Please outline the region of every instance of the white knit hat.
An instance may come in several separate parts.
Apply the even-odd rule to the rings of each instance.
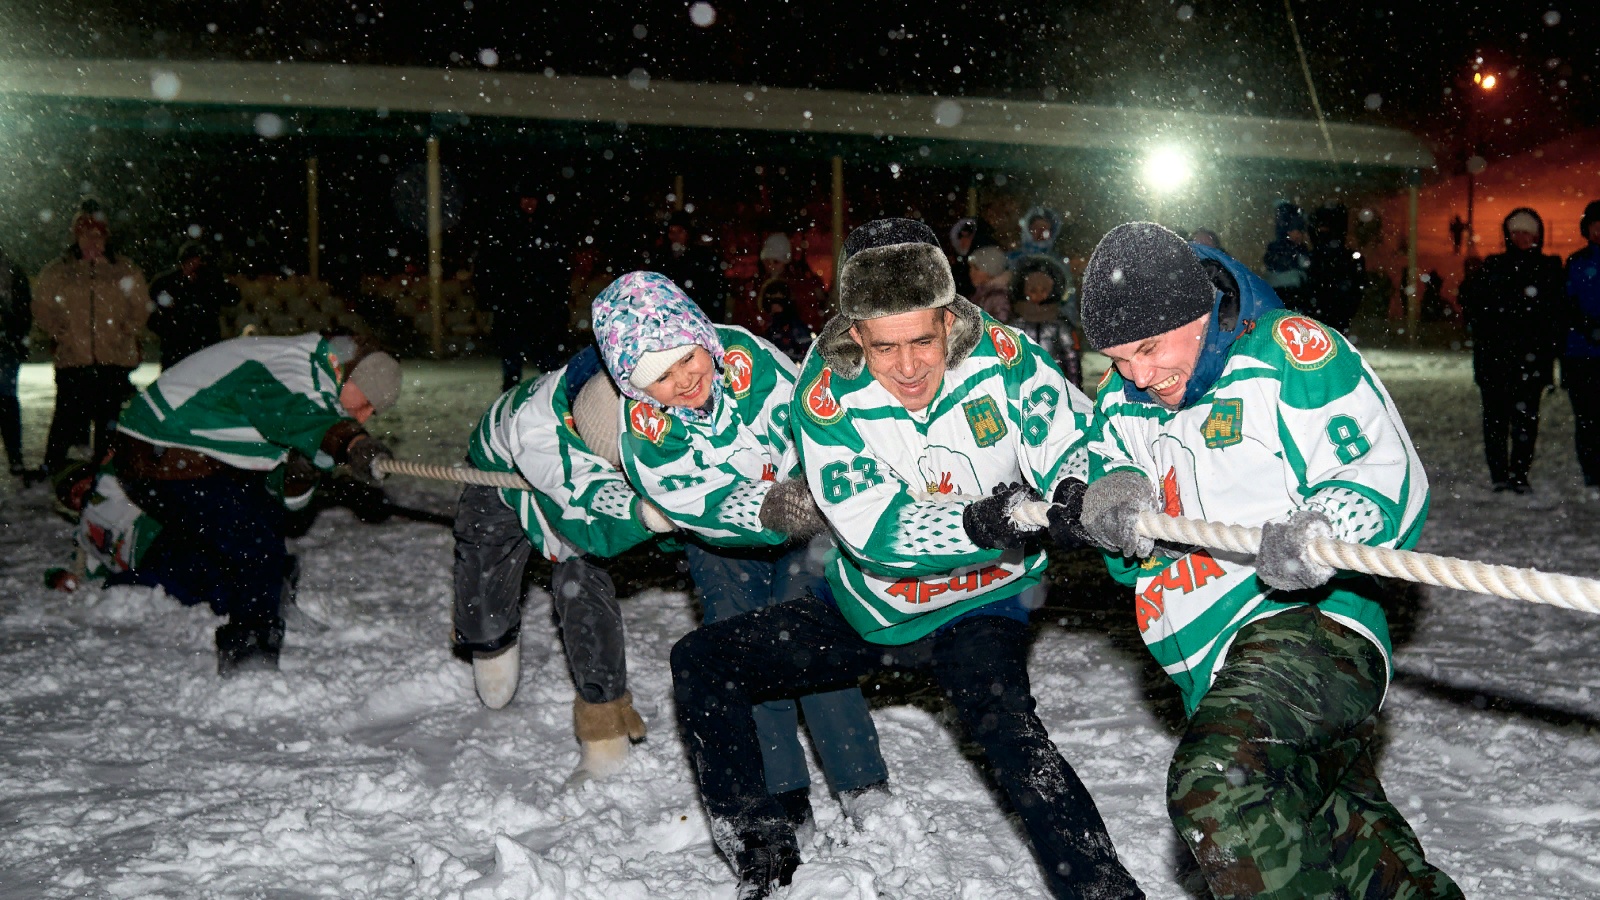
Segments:
[[[1514,214],[1506,220],[1505,227],[1507,232],[1515,232],[1519,231],[1538,234],[1541,229],[1538,219],[1530,213],[1524,211]]]
[[[392,356],[382,352],[375,352],[362,357],[349,373],[348,381],[356,386],[371,404],[375,413],[380,413],[394,406],[400,394],[402,380],[399,362]]]
[[[997,247],[990,245],[975,250],[968,257],[969,266],[974,266],[991,276],[1000,274],[1006,270],[1008,265],[1005,253]]]
[[[620,395],[608,375],[601,371],[591,376],[581,389],[571,404],[571,411],[578,434],[590,450],[616,468],[621,468],[619,447],[620,409]]]
[[[628,380],[635,387],[641,390],[645,390],[676,364],[686,358],[698,346],[690,344],[661,350],[647,351],[641,354]]]
[[[792,256],[792,248],[789,238],[781,233],[773,233],[766,238],[759,255],[760,260],[770,260],[789,261]]]

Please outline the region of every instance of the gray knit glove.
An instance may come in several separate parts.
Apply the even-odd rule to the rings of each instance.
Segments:
[[[820,533],[828,528],[810,492],[806,481],[801,477],[775,483],[769,490],[758,512],[759,522],[767,529],[787,534],[792,538],[805,539]]]
[[[1084,532],[1097,547],[1132,558],[1141,559],[1148,557],[1154,551],[1154,541],[1137,530],[1137,519],[1140,511],[1157,511],[1155,487],[1147,477],[1130,469],[1108,474],[1091,482],[1084,492],[1080,519]]]
[[[1300,510],[1291,514],[1286,521],[1266,524],[1261,528],[1261,540],[1256,559],[1257,576],[1264,582],[1275,589],[1289,591],[1309,589],[1322,585],[1335,574],[1335,569],[1309,559],[1310,544],[1314,539],[1334,537],[1331,522],[1322,513],[1310,510]]]

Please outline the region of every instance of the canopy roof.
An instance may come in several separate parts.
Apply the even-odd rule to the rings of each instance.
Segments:
[[[259,130],[256,116],[269,111],[281,116],[287,134],[312,136],[450,133],[469,140],[528,140],[530,121],[541,138],[590,145],[639,125],[660,133],[659,144],[696,154],[727,149],[705,143],[703,128],[734,134],[738,152],[784,145],[804,153],[826,152],[866,158],[905,157],[908,163],[979,166],[1048,160],[1066,150],[1139,155],[1160,144],[1178,142],[1191,152],[1223,158],[1327,167],[1330,163],[1391,171],[1432,167],[1434,158],[1419,138],[1400,129],[1328,123],[1332,154],[1317,122],[1203,114],[1151,109],[971,98],[896,95],[651,80],[641,72],[627,78],[557,76],[482,69],[444,69],[289,63],[50,59],[0,62],[0,92],[15,115],[56,110],[67,103],[77,124],[227,133]]]

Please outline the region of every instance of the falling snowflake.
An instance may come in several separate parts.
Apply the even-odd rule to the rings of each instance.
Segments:
[[[695,2],[690,6],[689,13],[692,24],[702,28],[708,28],[716,22],[716,9],[709,2]]]

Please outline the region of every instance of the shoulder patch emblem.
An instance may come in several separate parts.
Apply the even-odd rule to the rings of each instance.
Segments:
[[[1242,400],[1238,398],[1214,399],[1211,412],[1200,428],[1207,449],[1218,449],[1237,444],[1242,441]]]
[[[630,430],[637,436],[658,446],[662,445],[671,428],[671,419],[651,405],[643,402],[633,401],[629,413]]]
[[[570,411],[562,412],[562,420],[564,425],[573,436],[581,437],[578,433],[574,417]]]
[[[1273,330],[1274,339],[1283,348],[1293,365],[1300,369],[1313,370],[1322,367],[1336,355],[1337,346],[1323,325],[1311,319],[1301,316],[1288,316],[1278,321]]]
[[[1096,386],[1097,393],[1104,389],[1115,373],[1115,364],[1108,366],[1100,378]]]
[[[804,409],[813,420],[822,425],[831,425],[842,419],[844,411],[831,390],[832,367],[824,366],[804,391],[803,398]]]
[[[996,323],[986,326],[997,356],[1005,367],[1014,366],[1021,357],[1021,349],[1014,333],[1004,326]]]
[[[725,350],[723,361],[725,386],[736,399],[744,399],[749,393],[753,378],[753,358],[751,353],[746,347],[737,345]]]
[[[980,448],[992,446],[1001,440],[1007,432],[1004,420],[994,400],[987,394],[973,401],[963,403],[962,407],[977,445]]]

